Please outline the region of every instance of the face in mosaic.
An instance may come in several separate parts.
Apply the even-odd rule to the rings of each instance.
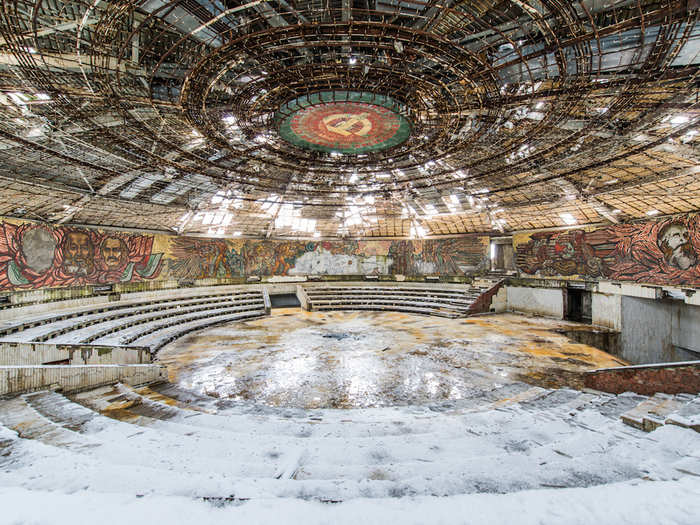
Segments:
[[[399,113],[401,106],[389,97],[379,97],[363,94],[352,94],[341,100],[333,100],[321,95],[314,97],[307,97],[293,101],[280,111],[280,135],[289,142],[302,148],[353,155],[382,151],[400,144],[408,138],[411,130],[409,122]]]

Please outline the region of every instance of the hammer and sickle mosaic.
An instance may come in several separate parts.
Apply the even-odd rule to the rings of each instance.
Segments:
[[[346,154],[359,154],[382,151],[401,144],[410,136],[411,126],[407,119],[400,113],[402,106],[388,97],[356,96],[351,100],[346,99],[341,101],[329,100],[320,94],[317,98],[309,97],[292,101],[278,112],[279,134],[290,143],[301,148]]]

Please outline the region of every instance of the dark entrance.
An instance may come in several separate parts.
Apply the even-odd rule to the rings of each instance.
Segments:
[[[591,292],[584,289],[567,288],[567,310],[566,319],[569,320],[588,324],[592,324],[592,296]]]
[[[294,292],[289,294],[280,294],[270,295],[271,308],[301,307],[300,301]]]

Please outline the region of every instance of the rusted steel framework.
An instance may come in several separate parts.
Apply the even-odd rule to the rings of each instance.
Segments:
[[[618,221],[700,209],[700,188],[697,183],[698,69],[700,62],[700,3],[692,0],[531,0],[398,1],[394,0],[255,0],[248,2],[224,0],[0,0],[0,175],[5,181],[0,214],[60,222],[87,223],[219,235],[326,237],[426,236]],[[357,154],[308,150],[285,140],[278,131],[279,113],[290,101],[320,93],[371,93],[396,100],[412,130],[408,139],[388,149]]]

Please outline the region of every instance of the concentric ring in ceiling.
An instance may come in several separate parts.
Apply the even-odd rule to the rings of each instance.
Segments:
[[[404,109],[402,105],[390,97],[368,93],[340,91],[330,91],[296,98],[286,104],[276,113],[280,136],[298,147],[331,153],[339,153],[353,155],[382,151],[401,144],[411,135],[411,124],[400,112]]]

